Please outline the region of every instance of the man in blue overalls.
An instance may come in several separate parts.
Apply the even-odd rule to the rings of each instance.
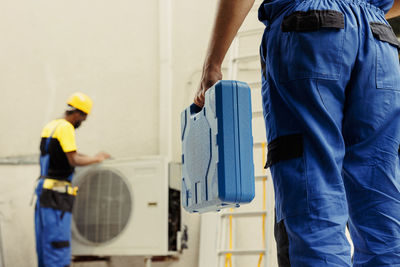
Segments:
[[[71,235],[70,230],[71,218],[71,214],[74,198],[77,192],[77,188],[72,187],[71,183],[74,170],[74,166],[83,166],[101,162],[109,157],[108,153],[101,152],[94,156],[89,156],[78,153],[75,141],[75,131],[86,118],[90,112],[92,107],[92,100],[86,95],[82,93],[75,93],[67,100],[68,108],[65,114],[64,118],[54,120],[47,124],[42,130],[40,147],[41,153],[40,159],[41,175],[36,189],[37,199],[35,214],[36,247],[39,267],[64,267],[70,265],[71,258],[70,241]]]
[[[391,9],[387,16],[399,16],[399,2],[391,0],[272,0],[263,2],[259,10],[259,18],[266,26],[260,50],[262,66],[262,91],[264,115],[267,130],[268,152],[266,167],[270,167],[275,189],[276,213],[275,235],[278,251],[279,266],[351,266],[350,246],[344,234],[347,223],[355,247],[353,266],[400,266],[400,161],[399,156],[400,134],[400,71],[398,53],[399,43],[384,15]],[[203,106],[205,90],[222,78],[221,64],[231,42],[253,4],[254,0],[221,0],[203,70],[202,80],[195,99],[196,105]]]

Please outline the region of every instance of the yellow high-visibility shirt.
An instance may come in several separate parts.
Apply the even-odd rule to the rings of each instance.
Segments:
[[[49,145],[48,152],[50,155],[50,162],[49,167],[48,176],[57,179],[64,179],[71,175],[74,171],[74,167],[70,165],[66,156],[66,153],[76,151],[75,130],[74,126],[69,122],[64,119],[57,119],[48,123],[43,129],[41,135],[41,140],[40,147],[41,155],[44,155],[45,151],[45,145],[47,140],[53,132]]]

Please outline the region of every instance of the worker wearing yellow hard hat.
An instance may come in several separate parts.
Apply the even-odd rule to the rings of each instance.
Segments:
[[[90,97],[85,94],[80,92],[76,92],[70,96],[67,102],[67,104],[87,114],[90,114],[93,104],[92,99],[91,101]]]
[[[41,174],[36,190],[38,199],[36,204],[35,217],[36,247],[39,267],[62,267],[70,265],[71,255],[70,244],[71,234],[70,230],[71,220],[71,213],[75,196],[78,189],[71,186],[75,166],[83,166],[101,162],[111,156],[107,153],[101,152],[94,156],[90,156],[78,153],[75,141],[75,131],[87,117],[91,111],[93,103],[89,96],[80,92],[76,92],[69,97],[67,101],[67,107],[63,118],[54,120],[48,123],[42,130],[40,148],[41,154],[40,158]]]

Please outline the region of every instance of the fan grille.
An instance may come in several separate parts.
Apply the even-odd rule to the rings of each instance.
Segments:
[[[120,174],[112,170],[106,169],[99,169],[89,172],[78,180],[79,192],[74,205],[73,214],[73,218],[77,231],[81,237],[92,243],[99,244],[110,241],[121,233],[127,224],[132,210],[132,203],[131,194],[126,183]]]

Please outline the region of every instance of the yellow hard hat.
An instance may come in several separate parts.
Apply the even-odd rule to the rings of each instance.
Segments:
[[[80,92],[76,92],[70,96],[67,102],[67,104],[87,114],[90,114],[92,107],[93,103],[89,96],[88,96],[85,94]]]

